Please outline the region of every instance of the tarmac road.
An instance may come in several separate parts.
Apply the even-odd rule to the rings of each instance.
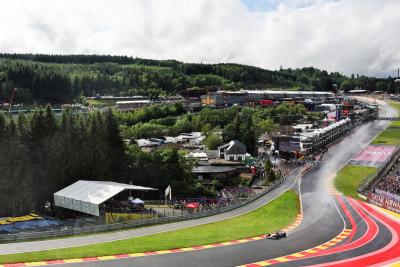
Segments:
[[[78,237],[40,241],[34,241],[15,243],[0,244],[0,255],[17,253],[38,251],[43,250],[80,246],[87,244],[101,243],[125,239],[168,231],[203,224],[222,220],[243,214],[249,212],[262,206],[271,201],[290,188],[295,185],[301,170],[297,169],[290,174],[282,184],[272,191],[247,205],[231,211],[216,215],[202,218],[179,222],[148,227],[117,232]]]
[[[300,185],[301,197],[303,209],[303,220],[299,227],[289,234],[287,238],[276,241],[267,239],[241,244],[189,252],[132,258],[95,262],[63,265],[67,266],[188,266],[235,266],[282,256],[314,247],[330,240],[342,232],[347,221],[337,207],[337,202],[329,190],[329,184],[333,175],[380,132],[384,129],[388,123],[373,121],[354,129],[352,133],[336,144],[332,145],[328,151],[331,157],[325,157],[325,163],[317,170],[308,175]],[[351,257],[383,246],[390,241],[391,235],[384,226],[379,224],[379,239],[364,247],[344,253],[344,257]],[[310,260],[302,263],[318,263],[335,260],[336,255],[328,255]],[[361,222],[357,235],[361,235],[364,229]],[[350,209],[353,214],[355,211]]]

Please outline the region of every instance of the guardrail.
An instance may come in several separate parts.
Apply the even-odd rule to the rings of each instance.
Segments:
[[[157,218],[140,220],[130,222],[109,224],[103,225],[57,230],[38,232],[29,232],[14,234],[8,234],[0,235],[0,243],[19,241],[26,240],[45,239],[57,237],[95,233],[102,232],[106,232],[129,229],[145,226],[182,221],[211,216],[230,211],[244,206],[260,198],[275,189],[285,181],[286,177],[282,177],[282,179],[278,180],[271,186],[262,192],[256,195],[254,195],[244,200],[239,199],[235,204],[231,205],[222,206],[212,210],[207,210],[203,212]],[[310,165],[300,173],[300,177],[303,178],[320,167],[323,162],[317,161]]]
[[[37,232],[28,232],[13,234],[8,234],[0,235],[0,242],[4,243],[9,242],[25,240],[44,239],[73,235],[89,234],[92,233],[105,232],[135,228],[145,226],[181,221],[211,216],[230,211],[246,205],[260,198],[275,189],[285,181],[285,176],[282,179],[278,180],[271,186],[262,192],[256,195],[254,195],[245,200],[240,199],[235,203],[231,205],[227,204],[221,206],[214,209],[204,211],[195,213],[180,215],[148,219],[138,220],[129,222],[109,224],[94,226],[56,230]]]

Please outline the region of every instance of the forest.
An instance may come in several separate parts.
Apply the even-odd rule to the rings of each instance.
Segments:
[[[39,109],[27,116],[21,113],[16,119],[6,116],[0,112],[0,217],[26,214],[30,210],[42,211],[46,201],[52,201],[53,193],[81,179],[92,180],[104,180],[129,183],[131,181],[138,185],[144,185],[161,189],[145,197],[153,199],[159,199],[159,194],[169,185],[173,186],[176,196],[206,195],[213,194],[197,184],[191,174],[191,163],[179,154],[177,150],[171,149],[161,149],[152,153],[142,152],[136,145],[126,145],[121,138],[118,120],[110,109],[105,113],[95,112],[84,115],[75,115],[66,109],[59,118],[55,116],[51,109],[48,105],[46,109]]]
[[[385,79],[355,75],[348,77],[336,72],[331,73],[312,67],[307,67],[299,69],[282,69],[273,71],[251,66],[236,64],[207,64],[185,63],[173,60],[156,60],[135,58],[124,56],[90,55],[51,55],[29,54],[0,54],[0,104],[9,102],[12,91],[16,87],[15,103],[27,103],[50,104],[70,103],[78,100],[80,96],[112,95],[116,96],[143,95],[155,98],[161,95],[183,95],[197,89],[203,89],[210,91],[219,89],[236,90],[243,88],[251,89],[280,88],[296,90],[333,91],[340,89],[348,91],[357,87],[371,91],[376,90],[394,92],[394,78]]]

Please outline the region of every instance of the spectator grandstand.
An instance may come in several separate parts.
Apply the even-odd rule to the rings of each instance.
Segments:
[[[377,186],[375,190],[377,192],[383,191],[387,194],[383,193],[383,194],[389,196],[394,195],[392,198],[400,199],[400,159],[398,159],[397,162],[390,171],[387,176],[382,179]]]

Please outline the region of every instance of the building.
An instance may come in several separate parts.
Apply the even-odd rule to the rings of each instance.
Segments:
[[[263,90],[241,90],[239,91],[219,91],[204,95],[201,96],[201,104],[204,106],[208,106],[218,108],[227,107],[235,105],[243,106],[246,105],[273,105],[271,104],[287,101],[291,101],[296,102],[301,101],[302,103],[305,99],[314,100],[323,100],[335,97],[334,93],[326,92],[302,91],[285,91]]]
[[[348,91],[348,94],[356,95],[367,94],[368,92],[367,90],[359,89],[356,89]]]
[[[239,141],[237,140],[233,140],[228,143],[219,147],[218,148],[219,158],[224,159],[228,161],[244,161],[246,158],[247,150],[246,146]]]
[[[192,172],[203,185],[207,187],[213,188],[213,181],[217,180],[222,183],[229,184],[240,176],[244,174],[244,173],[249,174],[250,169],[244,160],[246,157],[246,146],[238,141],[231,141],[230,143],[220,146],[218,150],[200,150],[192,151],[185,156],[195,161],[192,170]]]
[[[326,127],[317,129],[309,129],[304,131],[300,133],[296,133],[292,135],[273,135],[272,139],[273,143],[272,149],[276,153],[281,157],[285,158],[289,158],[298,157],[303,155],[307,155],[313,152],[325,148],[329,144],[336,140],[343,135],[350,129],[351,125],[351,121],[349,118],[345,118]]]
[[[184,99],[182,97],[176,96],[172,96],[168,97],[159,97],[158,99],[154,100],[145,99],[140,97],[134,97],[132,101],[132,97],[128,97],[126,98],[130,100],[122,101],[117,101],[116,104],[118,111],[130,111],[152,104],[167,104],[184,103]],[[107,98],[110,99],[119,99],[118,97],[114,97],[112,98]]]
[[[176,138],[183,141],[181,142],[184,143],[194,146],[201,146],[204,139],[204,137],[201,132],[192,132],[190,133],[182,133]]]
[[[117,101],[116,104],[118,111],[131,111],[142,107],[148,105],[152,103],[150,100],[131,100],[129,101]]]
[[[192,170],[192,173],[196,175],[198,180],[203,182],[202,183],[206,185],[210,183],[211,181],[215,179],[220,180],[225,180],[225,181],[231,178],[239,175],[242,173],[248,173],[249,171],[249,167],[245,165],[231,166],[224,166],[202,165],[197,165],[199,166],[194,166]]]

